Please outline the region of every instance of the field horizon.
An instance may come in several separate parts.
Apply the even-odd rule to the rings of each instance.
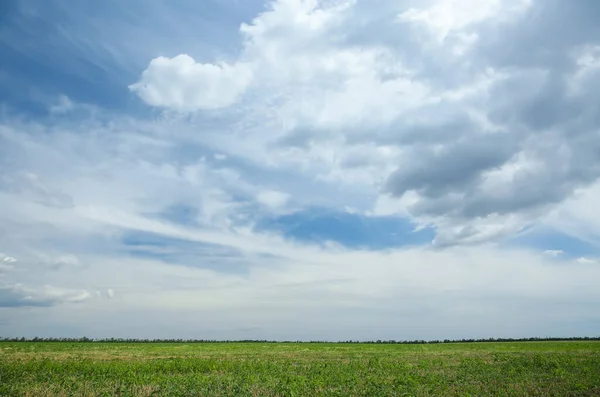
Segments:
[[[339,344],[429,344],[452,343],[460,343],[521,342],[552,342],[585,341],[600,341],[600,336],[555,337],[539,337],[505,338],[500,337],[480,338],[445,339],[381,340],[383,339],[362,340],[300,340],[254,339],[209,339],[161,338],[90,338],[86,336],[80,337],[0,337],[0,342],[57,342],[80,343],[291,343],[318,344],[322,343]]]
[[[0,396],[301,396],[579,396],[600,396],[600,340],[524,341],[474,341],[470,343],[420,343],[268,342],[150,342],[146,343],[124,342],[103,343],[89,339],[84,341],[0,341]]]

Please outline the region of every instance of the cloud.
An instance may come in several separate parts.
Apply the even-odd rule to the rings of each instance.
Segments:
[[[48,261],[53,269],[57,270],[65,268],[69,269],[75,268],[81,266],[81,262],[77,256],[70,254],[66,254],[55,258]]]
[[[278,191],[269,190],[261,192],[257,195],[258,201],[266,206],[270,207],[275,209],[280,208],[286,204],[290,198],[288,194]]]
[[[71,317],[55,308],[40,317],[21,319],[23,326],[31,326],[43,320],[50,329],[61,323],[72,324],[94,336],[124,335],[131,334],[140,337],[182,337],[199,332],[218,338],[244,338],[248,330],[226,331],[233,314],[239,329],[261,324],[250,336],[278,339],[310,339],[429,338],[472,336],[520,336],[542,334],[553,324],[555,334],[571,334],[573,321],[597,321],[596,301],[600,299],[594,282],[600,270],[595,264],[572,261],[560,264],[549,263],[534,252],[484,248],[452,249],[441,251],[425,251],[421,248],[393,252],[358,252],[354,250],[307,250],[296,253],[302,256],[292,260],[271,259],[264,265],[264,258],[246,259],[251,271],[245,275],[217,272],[199,268],[175,266],[150,260],[122,259],[117,263],[110,258],[97,258],[90,274],[98,284],[115,283],[120,293],[110,300],[91,300],[84,305],[72,306]],[[360,325],[366,320],[380,324],[377,330]],[[578,334],[592,333],[592,326],[578,326]],[[108,316],[114,321],[107,321],[101,316]]]
[[[186,54],[182,54],[172,58],[160,57],[153,59],[148,67],[143,73],[140,81],[130,86],[130,90],[138,94],[141,99],[151,106],[171,108],[180,111],[186,111],[202,109],[216,109],[226,107],[236,102],[239,96],[242,95],[252,78],[252,70],[248,65],[242,64],[230,65],[226,63],[218,64],[204,64],[195,62],[193,58]]]
[[[411,95],[414,102],[427,89],[403,76],[403,70],[381,70],[395,65],[389,63],[393,55],[387,48],[350,48],[338,40],[354,1],[327,3],[299,0],[280,0],[272,3],[268,10],[258,15],[251,23],[240,26],[244,49],[234,64],[197,64],[185,53],[169,60],[163,57],[153,59],[139,82],[130,87],[148,104],[180,110],[212,109],[231,105],[251,83],[255,88],[247,100],[254,101],[258,95],[262,103],[264,96],[280,96],[284,102],[281,111],[292,123],[315,122],[326,127],[349,123],[355,116],[357,121],[376,109],[382,115],[392,113],[393,109],[385,109],[389,98]],[[295,105],[300,99],[302,106]]]
[[[243,87],[249,95],[236,106],[234,130],[217,141],[221,151],[287,170],[298,169],[307,176],[329,182],[359,185],[397,200],[401,212],[410,214],[417,223],[434,224],[442,236],[435,241],[441,244],[472,243],[506,236],[522,229],[572,195],[575,190],[596,180],[600,172],[594,159],[598,114],[591,105],[595,92],[580,82],[595,78],[596,36],[570,27],[570,37],[561,41],[553,33],[545,37],[535,35],[536,42],[550,46],[557,39],[561,45],[551,58],[536,49],[525,54],[535,41],[529,26],[533,19],[545,30],[551,18],[583,17],[587,3],[570,8],[568,16],[560,14],[561,4],[518,0],[497,1],[458,7],[455,1],[441,0],[415,8],[398,8],[397,17],[386,17],[353,1],[331,2],[279,0],[240,29],[243,48],[232,65],[245,65],[252,70],[252,81]],[[369,35],[369,42],[359,41],[354,34],[377,24],[379,36]],[[404,46],[390,45],[389,34],[409,36]],[[527,61],[521,62],[509,51],[515,41]],[[446,51],[441,43],[449,40],[462,49]],[[424,27],[434,34],[430,38],[418,34]],[[147,74],[161,58],[156,58],[142,76]],[[576,137],[565,135],[574,128],[579,131]],[[253,150],[239,152],[242,143]],[[225,88],[222,98],[233,98]],[[230,75],[228,84],[239,87]],[[445,71],[434,65],[447,63]],[[237,134],[238,123],[245,127]],[[561,161],[548,161],[557,155]],[[220,77],[212,80],[219,85]]]
[[[57,103],[53,105],[49,108],[51,113],[60,114],[68,112],[74,109],[75,105],[74,104],[67,96],[63,95],[61,95],[58,99]]]
[[[599,263],[597,260],[591,259],[584,257],[582,257],[577,259],[577,262],[583,264],[591,264],[598,265]]]
[[[49,286],[45,286],[40,288],[29,288],[18,284],[0,286],[0,307],[24,307],[28,306],[35,307],[43,307],[52,306],[64,303],[75,303],[82,302],[90,298],[91,294],[86,291],[77,291],[61,289]]]
[[[25,196],[29,199],[46,206],[59,208],[72,206],[71,198],[52,186],[47,185],[44,181],[40,179],[38,175],[24,170],[22,170],[11,174],[7,173],[0,178],[1,183],[0,190]]]
[[[7,255],[0,252],[0,261],[6,264],[9,264],[17,262],[17,259]]]
[[[492,17],[497,17],[498,14],[506,10],[507,6],[519,6],[523,7],[529,5],[530,1],[526,0],[511,1],[493,0],[485,2],[457,0],[440,0],[433,2],[428,7],[420,8],[410,8],[400,13],[398,17],[399,21],[405,21],[424,24],[435,36],[438,40],[443,41],[447,38],[449,34],[456,32],[461,32],[472,25],[486,20]]]
[[[598,112],[588,105],[594,102],[595,93],[574,83],[578,76],[586,75],[589,68],[594,68],[594,49],[586,43],[598,41],[598,34],[567,22],[576,15],[580,18],[592,5],[583,3],[565,12],[558,2],[530,2],[529,7],[520,10],[519,16],[488,29],[475,26],[478,38],[465,61],[476,68],[495,68],[497,76],[483,93],[481,105],[474,108],[488,120],[484,123],[474,119],[453,143],[438,140],[426,148],[418,147],[408,152],[401,166],[388,179],[386,191],[405,202],[409,213],[437,225],[443,234],[449,235],[448,243],[466,242],[462,230],[472,230],[466,235],[483,237],[488,233],[479,225],[496,223],[500,230],[503,223],[509,226],[488,236],[505,236],[538,219],[574,194],[577,189],[594,182],[600,174],[593,154],[597,149],[595,143],[598,130]],[[550,32],[549,21],[556,17],[569,26],[568,38],[559,38]],[[540,22],[541,28],[530,29],[532,19]],[[553,46],[552,57],[539,49]],[[570,96],[567,87],[578,93],[578,97]],[[444,7],[447,2],[436,2],[434,7]],[[547,28],[548,36],[536,33]],[[518,55],[507,50],[519,51]],[[576,136],[568,135],[577,130]],[[554,43],[560,43],[557,51]],[[454,133],[449,127],[447,134]],[[453,234],[452,229],[461,231]]]
[[[21,106],[26,95],[0,115],[0,239],[2,249],[19,259],[19,265],[2,272],[5,330],[25,335],[36,330],[59,334],[155,337],[273,338],[308,339],[378,339],[546,335],[548,329],[567,335],[597,332],[597,262],[576,259],[598,257],[600,229],[597,201],[599,169],[598,52],[597,6],[592,2],[526,1],[454,2],[277,0],[268,3],[223,1],[212,5],[152,0],[142,8],[133,4],[102,8],[98,17],[60,0],[30,7],[54,22],[60,33],[34,31],[31,17],[8,15],[7,26],[9,75],[20,76],[22,65],[49,65],[40,72],[62,89],[42,97],[60,99],[40,109]],[[46,86],[35,76],[21,79],[29,86]],[[19,43],[26,46],[28,57],[14,55]],[[43,37],[41,45],[24,39],[30,36]],[[64,71],[61,80],[47,70]],[[211,25],[204,15],[220,17]],[[81,305],[61,305],[81,299]]]
[[[544,254],[549,256],[552,257],[558,257],[564,254],[565,252],[562,250],[547,250],[543,252],[545,253]]]
[[[13,264],[17,262],[17,259],[9,256],[0,252],[0,274],[3,272],[7,272],[15,268]]]

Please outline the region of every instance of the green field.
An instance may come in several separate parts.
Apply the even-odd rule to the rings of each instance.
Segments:
[[[417,344],[233,343],[204,343],[190,344],[160,343],[124,343],[0,342],[0,396],[245,396],[585,396],[600,396],[600,342],[587,341],[567,342],[532,342]]]

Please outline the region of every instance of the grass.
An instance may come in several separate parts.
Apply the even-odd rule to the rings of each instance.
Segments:
[[[404,345],[388,344],[229,343],[167,344],[88,343],[0,342],[0,396],[309,396],[600,396],[600,342],[566,342],[520,342]]]

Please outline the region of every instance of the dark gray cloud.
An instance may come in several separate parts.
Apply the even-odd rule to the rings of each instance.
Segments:
[[[594,53],[593,46],[600,46],[600,3],[593,1],[566,2],[562,1],[535,1],[525,15],[513,21],[477,26],[478,41],[468,54],[470,67],[481,71],[490,69],[504,75],[492,84],[475,107],[503,133],[484,134],[455,119],[448,119],[434,129],[414,125],[412,133],[402,134],[398,142],[409,142],[415,147],[405,155],[396,171],[388,179],[383,192],[399,197],[410,191],[418,193],[420,199],[409,208],[413,215],[453,218],[469,228],[469,221],[496,215],[518,214],[526,218],[542,208],[562,201],[574,193],[575,189],[591,183],[600,178],[600,93],[600,65],[587,67],[579,59],[586,54],[600,62],[598,51]],[[462,127],[466,133],[461,135],[455,132]]]
[[[515,151],[517,143],[504,134],[485,134],[475,137],[461,140],[445,146],[438,151],[431,149],[413,151],[396,172],[391,175],[388,181],[388,188],[391,193],[399,196],[409,191],[414,190],[420,192],[426,197],[435,198],[451,192],[467,192],[472,189],[474,185],[480,183],[482,173],[492,168],[497,167],[508,161]]]
[[[564,56],[578,46],[589,44],[597,44],[600,36],[600,26],[598,22],[600,15],[600,3],[594,0],[581,0],[574,2],[567,2],[560,0],[535,0],[525,14],[516,20],[501,24],[482,24],[478,29],[480,33],[480,39],[474,51],[476,56],[480,58],[488,64],[498,67],[516,67],[520,68],[537,67],[555,70],[564,70],[571,67],[571,62]]]

